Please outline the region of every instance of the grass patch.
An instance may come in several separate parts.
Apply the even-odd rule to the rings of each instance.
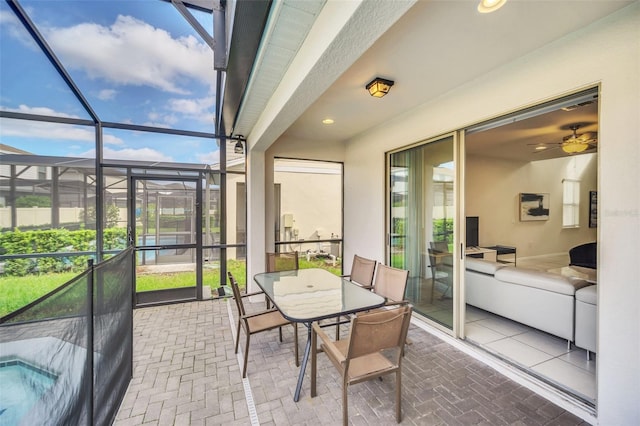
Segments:
[[[64,272],[17,277],[13,276],[0,276],[0,317],[15,311],[45,295],[79,274],[72,272]],[[141,292],[154,290],[195,286],[196,278],[195,271],[139,275],[136,280],[136,291]],[[315,268],[321,268],[326,269],[336,275],[341,275],[341,265],[332,266],[321,259],[313,259],[308,261],[302,256],[299,261],[300,269]],[[244,261],[229,260],[227,264],[228,271],[232,273],[242,288],[246,287],[246,265]],[[210,286],[214,295],[220,284],[219,268],[205,268],[203,272],[203,285]],[[228,280],[224,279],[225,284],[228,285]]]
[[[79,274],[72,272],[36,275],[17,277],[0,277],[0,317],[4,316],[38,299]]]

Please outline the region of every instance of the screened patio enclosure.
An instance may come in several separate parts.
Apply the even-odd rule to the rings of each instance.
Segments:
[[[0,2],[3,21],[1,43],[0,169],[0,278],[44,275],[61,284],[69,278],[63,274],[85,270],[88,257],[98,262],[132,245],[136,253],[136,301],[138,305],[205,298],[224,282],[229,267],[244,285],[246,245],[246,196],[237,190],[245,181],[244,138],[227,138],[221,124],[221,97],[225,90],[223,74],[228,71],[224,21],[236,12],[234,7],[215,1],[153,1],[145,2],[8,0]]]
[[[102,168],[102,234],[96,234],[97,180],[93,161],[79,158],[10,154],[4,152],[2,156],[2,178],[0,182],[0,195],[6,204],[0,208],[0,225],[5,239],[14,233],[29,232],[36,235],[40,232],[92,233],[83,248],[80,244],[66,244],[64,238],[45,247],[36,242],[24,253],[3,253],[3,270],[17,272],[13,264],[26,261],[32,266],[23,274],[55,272],[67,268],[47,269],[51,256],[68,265],[85,266],[87,257],[97,259],[99,250],[102,257],[116,253],[131,245],[136,250],[136,274],[139,284],[136,289],[136,305],[210,297],[211,290],[225,283],[219,279],[226,275],[226,265],[221,265],[221,255],[230,251],[236,263],[236,236],[244,237],[244,233],[233,233],[231,246],[222,250],[220,182],[220,174],[206,165],[186,164],[153,164],[141,161],[111,161]],[[41,205],[25,207],[28,202]],[[240,250],[241,258],[246,251]]]

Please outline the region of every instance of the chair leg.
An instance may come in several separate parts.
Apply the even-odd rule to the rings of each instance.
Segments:
[[[398,369],[396,373],[396,419],[397,423],[401,423],[401,371]]]
[[[281,344],[283,341],[282,327],[279,327],[279,337]]]
[[[239,320],[238,323],[236,337],[235,352],[237,355],[239,345],[239,341],[241,325],[241,320]]]
[[[248,357],[250,338],[250,334],[246,332],[246,340],[244,356],[244,363],[242,377],[245,378],[246,376],[247,367],[248,361]]]
[[[436,281],[435,278],[432,278],[431,298],[430,299],[429,303],[433,303],[435,292]]]
[[[294,349],[295,363],[296,367],[300,366],[299,356],[298,337],[298,330],[297,323],[293,323],[294,333]]]
[[[311,390],[310,390],[312,398],[316,396],[317,392],[316,393],[317,367],[317,335],[315,331],[316,330],[312,330],[311,337],[311,369],[310,373],[311,379]],[[297,354],[296,357],[297,360]]]
[[[346,379],[344,379],[343,382],[343,389],[342,400],[343,410],[342,408],[343,416],[343,426],[348,426],[348,405],[347,390],[347,386]]]

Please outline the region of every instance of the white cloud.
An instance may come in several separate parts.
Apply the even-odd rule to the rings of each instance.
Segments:
[[[22,104],[17,108],[12,108],[8,107],[0,106],[0,109],[7,111],[29,114],[49,116],[68,118],[80,118],[79,116],[61,112],[52,109],[48,107],[32,107]]]
[[[65,65],[69,68],[83,70],[93,79],[103,79],[113,84],[124,85],[144,85],[158,88],[167,92],[182,94],[189,93],[184,87],[179,87],[182,79],[196,79],[214,88],[213,52],[206,43],[201,43],[193,36],[174,38],[166,31],[152,26],[133,17],[120,15],[112,25],[107,27],[93,23],[84,23],[65,28],[50,28],[45,31],[46,37]]]
[[[173,111],[181,115],[203,122],[209,122],[213,124],[213,115],[211,111],[215,103],[215,99],[212,95],[211,97],[207,97],[195,99],[170,99],[167,106],[169,110]]]
[[[34,51],[40,50],[36,43],[23,26],[15,15],[15,14],[7,10],[0,10],[0,28],[4,32],[6,31],[10,37],[15,39],[23,45]]]
[[[124,144],[123,140],[118,137],[115,136],[107,133],[103,131],[103,144],[106,145],[122,145]]]
[[[107,159],[130,160],[139,161],[172,162],[175,161],[170,157],[165,155],[155,150],[149,148],[133,149],[129,148],[125,149],[117,150],[105,147],[103,150],[103,158]],[[95,156],[95,150],[90,150],[78,155],[81,157],[88,157],[90,158]]]
[[[3,119],[2,124],[2,135],[29,138],[46,139],[54,141],[59,140],[71,140],[91,143],[95,143],[95,127],[45,122],[8,119]],[[49,116],[69,118],[79,118],[76,116],[59,112],[47,107],[30,107],[26,105],[21,105],[17,108],[7,108],[0,105],[0,109],[7,111]],[[123,145],[122,139],[110,134],[103,132],[103,141],[106,144],[117,145]]]
[[[215,150],[217,151],[213,151],[206,153],[202,154],[198,154],[196,157],[198,161],[199,162],[205,164],[218,164],[219,162],[219,150]]]
[[[114,99],[117,93],[117,91],[112,89],[102,89],[104,90],[100,90],[97,96],[100,100],[110,100]]]
[[[142,125],[151,127],[162,128],[170,129],[171,127],[169,124],[161,122],[148,121],[143,123],[142,124]]]
[[[142,125],[164,128],[172,128],[175,124],[179,122],[179,119],[173,114],[163,114],[154,111],[147,114],[149,120]]]

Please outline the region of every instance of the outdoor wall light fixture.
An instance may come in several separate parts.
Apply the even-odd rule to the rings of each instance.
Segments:
[[[234,153],[237,154],[242,154],[244,153],[244,149],[243,145],[241,141],[237,141],[234,147]]]
[[[377,76],[375,79],[366,85],[366,88],[369,92],[371,96],[380,98],[386,95],[394,84],[394,81],[390,80],[383,79]]]
[[[478,5],[477,10],[481,13],[489,13],[493,12],[497,10],[505,4],[507,0],[481,0],[479,4]]]

